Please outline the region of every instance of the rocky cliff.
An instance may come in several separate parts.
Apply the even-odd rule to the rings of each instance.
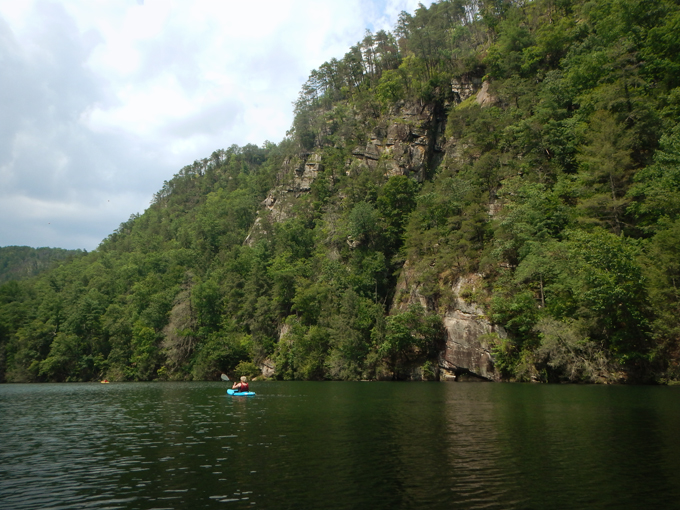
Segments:
[[[371,132],[369,140],[365,147],[358,147],[352,153],[355,159],[373,169],[381,162],[386,176],[404,175],[411,176],[422,182],[441,159],[443,152],[443,138],[446,119],[443,109],[435,104],[408,103],[401,101],[390,110],[389,114],[379,121],[377,127]]]
[[[442,318],[446,336],[444,346],[438,357],[440,380],[459,380],[466,377],[478,378],[496,381],[500,379],[499,373],[495,370],[493,356],[491,352],[496,340],[507,338],[507,333],[502,327],[492,323],[486,315],[482,305],[474,302],[472,297],[481,289],[483,276],[479,274],[468,274],[457,279],[448,289],[452,294],[447,304],[436,304],[421,294],[417,275],[407,262],[400,276],[397,286],[397,298],[392,311],[404,311],[410,304],[417,303],[427,309],[438,312]]]
[[[447,110],[469,99],[483,107],[493,104],[496,100],[489,92],[488,83],[477,79],[457,80],[452,83],[453,101],[445,104],[400,101],[376,121],[366,137],[367,142],[354,148],[345,165],[347,175],[351,176],[365,170],[381,170],[386,177],[401,175],[408,176],[420,182],[426,180],[443,160],[457,161],[465,147],[456,140],[447,140],[445,136]],[[420,292],[417,276],[407,261],[398,280],[392,312],[403,310],[413,303],[419,303],[426,309],[440,314],[447,335],[438,359],[438,377],[443,380],[499,380],[499,373],[495,370],[491,350],[498,339],[506,338],[507,334],[503,328],[492,323],[484,312],[483,306],[470,299],[476,288],[481,286],[482,276],[474,273],[459,277],[450,287],[453,298],[448,305],[440,307],[426,299]],[[280,222],[289,218],[298,199],[309,193],[315,180],[324,168],[324,147],[316,147],[313,151],[300,153],[296,158],[286,158],[279,172],[279,183],[264,200],[257,220],[246,242],[250,245],[263,231],[263,226],[267,221]],[[413,377],[418,378],[422,376],[419,368],[414,366]]]

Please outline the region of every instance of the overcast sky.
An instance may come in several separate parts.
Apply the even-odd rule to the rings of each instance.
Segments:
[[[340,58],[364,36],[365,30],[392,30],[402,9],[411,13],[417,8],[418,0],[265,0],[261,1],[77,0],[60,1],[0,0],[0,246],[19,245],[93,249],[133,213],[143,213],[155,192],[182,167],[233,144],[280,142],[292,123],[292,103],[312,70],[334,57]]]

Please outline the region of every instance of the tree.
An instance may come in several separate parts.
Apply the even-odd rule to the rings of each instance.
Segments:
[[[589,142],[582,149],[578,158],[582,166],[580,176],[584,189],[579,206],[585,213],[585,221],[590,221],[600,225],[606,225],[616,234],[620,234],[626,225],[625,213],[630,200],[626,195],[632,175],[631,145],[632,137],[622,124],[618,123],[612,115],[604,111],[599,111],[593,116]]]
[[[82,376],[83,368],[81,364],[83,353],[84,344],[76,335],[61,333],[57,333],[51,343],[49,355],[40,364],[39,375],[44,376],[50,381],[80,381]]]
[[[405,176],[396,176],[390,178],[380,191],[376,204],[385,225],[384,233],[386,253],[388,257],[394,255],[401,246],[403,242],[402,238],[409,215],[417,205],[415,196],[419,185],[414,181]]]
[[[596,229],[592,232],[574,231],[569,234],[571,258],[575,275],[573,294],[580,304],[579,314],[591,321],[591,337],[600,340],[623,362],[638,360],[648,352],[649,326],[648,297],[643,272],[638,262],[639,250],[635,242],[622,236],[617,236],[600,229]]]
[[[405,312],[387,316],[384,332],[374,327],[374,338],[378,355],[386,361],[395,379],[402,377],[401,369],[405,363],[412,361],[419,357],[427,358],[433,355],[443,339],[443,327],[441,319],[438,315],[426,312],[421,306],[413,304]]]
[[[639,220],[641,225],[653,229],[657,228],[656,223],[662,218],[677,219],[680,215],[680,123],[667,134],[661,137],[660,144],[660,149],[655,152],[653,164],[638,172],[635,176],[635,181],[628,193],[628,198],[634,200],[630,205],[630,210]]]

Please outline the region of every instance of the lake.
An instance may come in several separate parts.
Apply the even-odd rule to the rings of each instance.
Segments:
[[[204,508],[323,509],[565,509],[680,508],[680,387],[600,386],[463,383],[253,382],[254,397],[228,397],[229,382],[0,385],[0,509],[199,509]]]

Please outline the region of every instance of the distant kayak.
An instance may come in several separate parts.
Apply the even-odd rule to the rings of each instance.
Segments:
[[[251,391],[245,392],[240,392],[233,389],[227,389],[227,394],[234,396],[252,396],[256,395],[256,393]]]

